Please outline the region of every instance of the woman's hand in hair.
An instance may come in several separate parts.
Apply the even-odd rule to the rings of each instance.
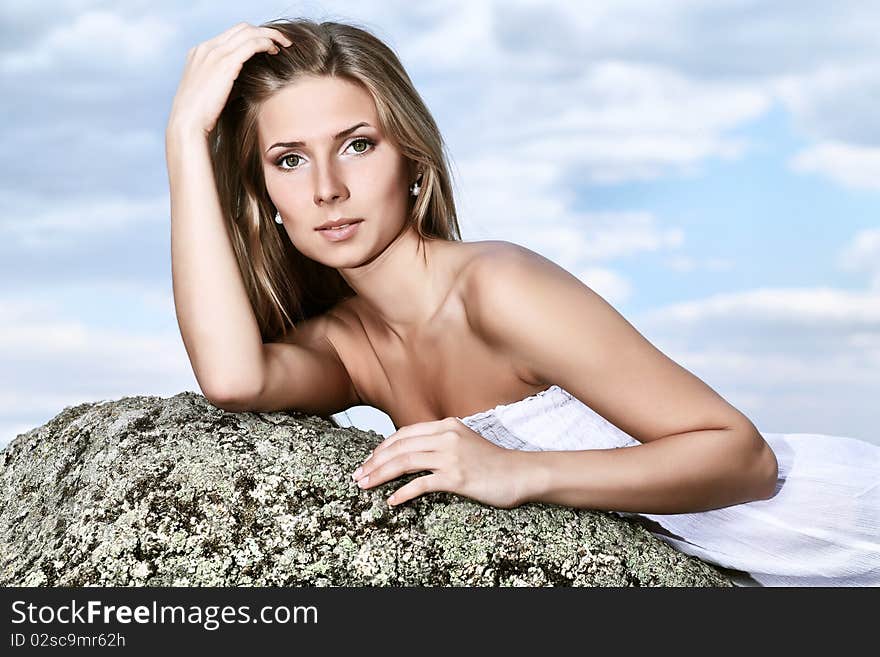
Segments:
[[[379,444],[361,467],[355,478],[360,486],[365,489],[390,481],[407,473],[429,471],[433,473],[412,480],[397,490],[388,500],[389,504],[396,505],[428,492],[445,491],[461,495],[485,504],[500,508],[509,509],[520,505],[523,479],[517,451],[500,447],[482,437],[456,418],[447,418],[442,420],[418,423],[402,427]]]
[[[215,37],[195,46],[188,51],[182,78],[173,101],[167,127],[177,130],[200,131],[206,136],[210,133],[227,101],[233,85],[245,61],[258,52],[279,53],[276,42],[288,47],[293,43],[280,31],[272,28],[255,26],[242,22]]]

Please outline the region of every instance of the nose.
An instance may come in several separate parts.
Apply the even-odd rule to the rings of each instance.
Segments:
[[[347,187],[335,167],[328,165],[329,166],[315,168],[316,174],[314,201],[316,205],[337,200],[346,197],[348,193]]]

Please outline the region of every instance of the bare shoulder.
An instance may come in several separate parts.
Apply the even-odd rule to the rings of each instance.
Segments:
[[[311,347],[323,347],[328,339],[334,347],[333,334],[339,332],[343,324],[333,308],[331,310],[321,314],[312,316],[297,323],[293,329],[288,331],[276,341],[280,342]]]
[[[527,292],[539,295],[553,295],[554,287],[561,282],[585,287],[582,282],[556,263],[521,245],[507,241],[495,240],[481,243],[482,247],[474,257],[466,276],[465,295],[469,320],[474,328],[487,337],[486,331],[508,314],[498,315],[498,308],[512,309],[514,313],[527,310],[522,306]]]
[[[521,350],[512,348],[507,335],[514,325],[522,326],[538,321],[537,309],[530,309],[530,297],[524,294],[524,287],[529,286],[537,296],[549,297],[554,294],[554,281],[572,276],[559,266],[527,248],[512,242],[494,240],[479,243],[462,276],[461,297],[468,324],[473,335],[494,352],[504,354],[520,380],[534,386],[546,385],[550,380],[537,376]],[[550,269],[554,276],[536,276],[536,272]]]
[[[497,267],[520,267],[529,261],[535,262],[542,256],[520,245],[511,242],[499,240],[487,240],[483,241],[468,243],[468,251],[465,264],[462,268],[463,289],[465,294],[473,306],[479,294],[486,292],[486,287],[494,278],[494,273]]]
[[[521,245],[511,242],[498,240],[473,243],[478,247],[474,253],[472,270],[478,282],[492,277],[491,274],[495,267],[502,267],[508,270],[523,267],[527,269],[532,266],[549,266],[564,271],[557,265],[543,256]],[[513,273],[511,270],[506,273]]]
[[[501,240],[484,240],[482,241],[464,243],[471,249],[475,260],[481,262],[485,262],[493,258],[514,257],[518,254],[521,255],[529,254],[538,255],[522,246],[512,242]]]
[[[701,430],[734,428],[749,441],[758,433],[749,419],[696,376],[664,354],[598,293],[559,265],[526,248],[511,243],[491,250],[473,270],[469,314],[474,330],[483,340],[508,354],[532,381],[555,383],[622,430],[643,443],[676,434]]]
[[[350,357],[352,350],[352,334],[355,322],[353,318],[353,312],[344,300],[338,303],[332,308],[319,315],[315,315],[296,324],[295,328],[289,331],[277,341],[302,346],[329,357],[343,365],[351,376]]]

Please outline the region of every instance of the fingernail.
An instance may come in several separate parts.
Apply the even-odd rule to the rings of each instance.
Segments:
[[[360,475],[362,471],[362,467],[358,467],[354,472],[354,474],[353,475],[356,480],[359,475]]]

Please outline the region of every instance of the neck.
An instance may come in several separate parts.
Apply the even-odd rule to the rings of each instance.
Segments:
[[[407,223],[389,245],[374,258],[365,264],[351,268],[337,268],[340,274],[365,305],[400,338],[428,325],[440,307],[448,292],[451,281],[448,273],[443,270],[437,258],[436,240],[421,240],[415,228]]]

